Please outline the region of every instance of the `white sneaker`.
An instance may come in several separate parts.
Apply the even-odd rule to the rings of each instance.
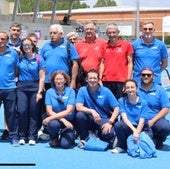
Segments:
[[[19,142],[20,145],[25,145],[25,140],[24,139],[20,139]]]
[[[36,141],[34,140],[29,140],[29,145],[35,145],[36,143]]]
[[[112,151],[112,153],[118,154],[119,153],[123,153],[125,150],[119,147],[115,147]]]

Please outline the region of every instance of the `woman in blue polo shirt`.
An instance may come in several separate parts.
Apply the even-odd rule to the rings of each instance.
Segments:
[[[17,89],[17,99],[18,99],[17,103],[19,118],[18,117],[19,125],[19,139],[20,137],[19,144],[24,145],[28,138],[30,146],[31,145],[35,145],[36,143],[38,126],[41,119],[41,114],[40,109],[42,97],[42,93],[44,89],[45,73],[45,63],[42,57],[36,53],[36,46],[35,46],[30,38],[26,38],[22,40],[20,49],[22,54],[20,57],[18,78]]]
[[[62,71],[56,71],[51,75],[51,80],[52,88],[51,88],[47,90],[45,98],[46,110],[48,117],[43,120],[43,125],[48,125],[50,137],[51,141],[49,146],[54,147],[68,148],[72,147],[74,145],[75,135],[74,128],[75,106],[75,92],[72,88],[68,87],[70,80],[69,76],[65,73]]]
[[[139,133],[140,135],[141,131],[145,131],[148,135],[152,136],[152,132],[148,125],[147,120],[148,107],[146,102],[137,95],[137,83],[133,80],[128,80],[125,82],[124,89],[124,93],[127,95],[119,99],[119,103],[120,109],[119,111],[121,115],[122,120],[116,123],[115,126],[115,130],[118,140],[117,147],[116,147],[111,151],[114,153],[119,153],[124,152],[127,148],[127,139],[129,135],[133,134],[134,140],[136,142],[137,142],[139,138]]]

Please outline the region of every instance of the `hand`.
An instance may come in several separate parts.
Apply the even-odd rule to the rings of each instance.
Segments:
[[[36,96],[36,102],[38,102],[41,98],[42,100],[42,94],[41,93],[37,93]]]
[[[149,120],[148,122],[150,128],[151,127],[155,124],[151,121],[153,120]]]
[[[101,119],[100,115],[95,111],[97,110],[91,109],[91,113],[93,117],[95,122],[99,122]]]
[[[135,132],[134,130],[133,135],[135,143],[137,143],[137,142],[139,139],[139,134],[136,130]]]
[[[45,125],[49,125],[47,124],[51,121],[50,117],[48,117],[44,119],[42,123]]]
[[[106,134],[111,132],[112,126],[110,123],[105,123],[102,127],[102,134]]]
[[[72,129],[73,129],[73,127],[72,123],[68,122],[70,121],[65,120],[61,122],[63,122],[63,124],[67,127],[65,128]]]

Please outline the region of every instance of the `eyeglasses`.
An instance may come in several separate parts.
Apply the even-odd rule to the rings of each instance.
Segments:
[[[143,28],[144,31],[148,31],[146,30],[152,31],[154,29],[152,28]]]
[[[24,48],[29,48],[33,46],[30,44],[25,44],[21,46]]]
[[[146,76],[150,78],[152,75],[152,74],[147,73],[149,74],[142,73],[141,75],[142,77],[146,77]]]

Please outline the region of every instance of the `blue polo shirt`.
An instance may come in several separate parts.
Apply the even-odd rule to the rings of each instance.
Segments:
[[[19,63],[18,54],[14,49],[8,47],[6,51],[2,54],[0,54],[0,89],[9,89],[16,88],[15,77],[15,71],[18,66]]]
[[[125,98],[120,98],[119,101],[118,99],[120,108],[119,111],[121,113],[126,113],[128,120],[134,125],[138,125],[139,123],[140,118],[143,118],[147,120],[148,119],[148,115],[149,109],[147,104],[146,101],[139,97],[139,99],[137,103],[135,104],[131,104],[128,99],[128,97],[123,97]]]
[[[57,90],[55,88],[51,88],[47,90],[45,97],[45,102],[46,106],[52,106],[53,111],[57,113],[58,112],[60,112],[66,110],[66,109],[68,105],[72,105],[75,106],[75,100],[76,102],[75,95],[75,91],[69,87],[65,87],[62,95],[61,96],[59,95]],[[68,120],[73,120],[75,116],[75,112],[72,113],[72,114],[66,117],[64,117]]]
[[[168,97],[166,92],[163,88],[162,86],[158,85],[155,83],[152,88],[148,91],[143,90],[141,86],[141,84],[139,84],[139,89],[138,94],[147,102],[150,109],[149,114],[149,119],[151,119],[158,114],[161,109],[164,108],[170,108],[170,105]]]
[[[41,51],[41,55],[44,59],[46,63],[46,76],[45,83],[50,83],[51,80],[50,79],[51,76],[54,71],[61,70],[68,74],[70,73],[70,69],[69,58],[67,51],[67,41],[63,39],[59,42],[60,43],[54,45],[51,41],[46,43],[42,48]],[[71,42],[70,44],[70,60],[75,60],[79,59],[78,53],[77,52],[73,44]]]
[[[25,56],[24,55],[22,59],[20,59],[19,66],[19,81],[35,81],[39,80],[39,70],[45,68],[46,66],[45,67],[45,62],[43,58],[40,55],[36,56],[38,54],[34,54],[33,58],[29,59]],[[39,60],[38,58],[39,56]]]
[[[77,99],[76,103],[81,103],[86,107],[93,109],[94,109],[98,112],[101,117],[102,118],[107,119],[111,117],[111,113],[112,113],[114,108],[117,106],[118,106],[118,102],[112,93],[109,89],[103,86],[99,86],[97,92],[93,93],[91,93],[92,98],[93,97],[97,104],[95,104],[90,97],[87,90],[88,86],[84,86],[80,88],[77,95]],[[96,105],[98,105],[100,105],[101,108],[102,106],[105,111],[103,111]],[[90,93],[90,90],[89,91]],[[105,113],[106,112],[108,113]]]
[[[133,77],[135,81],[140,82],[140,74],[141,70],[145,67],[150,67],[153,69],[155,76],[155,77],[154,81],[159,84],[161,84],[161,60],[167,58],[168,58],[168,54],[167,49],[164,43],[161,41],[155,38],[153,40],[151,44],[147,45],[144,43],[142,38],[140,38],[138,39],[132,43],[134,49],[134,53],[133,57],[134,61],[134,70]]]

